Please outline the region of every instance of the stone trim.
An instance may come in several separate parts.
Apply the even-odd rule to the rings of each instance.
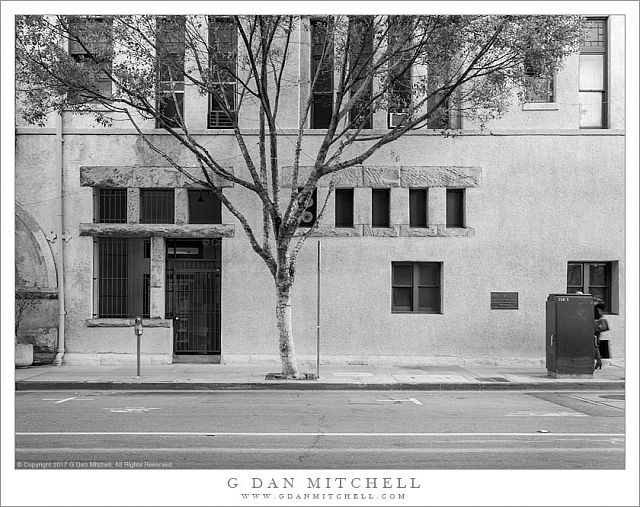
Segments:
[[[362,187],[367,188],[415,188],[438,187],[455,187],[459,188],[472,187],[478,187],[481,183],[482,168],[474,166],[356,166],[321,178],[318,182],[318,187],[323,188],[329,187],[332,179],[337,188],[343,187],[352,188]],[[292,166],[283,167],[282,182],[283,186],[290,188],[292,183]],[[313,166],[300,166],[298,183],[303,182],[307,179],[313,170]]]
[[[182,225],[168,224],[106,224],[80,223],[79,228],[80,236],[128,237],[149,237],[156,236],[168,238],[202,238],[225,237],[229,238],[235,236],[235,226],[224,224],[186,224]]]
[[[171,167],[111,166],[80,166],[80,185],[94,187],[126,188],[131,187],[154,188],[207,188],[191,181],[188,177]],[[210,173],[211,178],[215,185],[221,188],[231,188],[235,184],[217,175]],[[202,178],[201,169],[197,167],[186,167],[183,169],[198,179]],[[234,175],[232,167],[224,168]]]
[[[363,225],[356,225],[351,228],[335,228],[334,226],[326,225],[319,225],[317,229],[312,233],[311,237],[359,237],[363,236]],[[307,230],[298,228],[294,234],[295,237],[302,236]]]
[[[134,323],[134,318],[94,318],[85,320],[87,327],[133,327]],[[143,326],[153,328],[168,328],[172,327],[172,319],[163,319],[156,318],[152,319],[142,319]]]
[[[365,224],[363,227],[363,236],[390,237],[400,237],[400,225],[393,225],[392,227],[386,228],[373,227]]]

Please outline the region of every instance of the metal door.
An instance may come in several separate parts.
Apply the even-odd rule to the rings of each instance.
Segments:
[[[166,317],[174,320],[174,354],[216,355],[221,353],[221,335],[220,331],[221,315],[221,240],[191,240],[167,239],[166,273]]]

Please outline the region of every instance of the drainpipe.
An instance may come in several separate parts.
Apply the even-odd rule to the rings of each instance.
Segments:
[[[59,112],[56,117],[56,168],[59,179],[59,201],[57,219],[58,241],[58,263],[57,270],[58,298],[59,307],[58,314],[58,340],[57,353],[55,358],[53,364],[61,367],[65,350],[65,318],[66,312],[65,308],[64,285],[64,231],[63,214],[64,210],[63,203],[64,180],[63,175],[63,121],[62,112]]]

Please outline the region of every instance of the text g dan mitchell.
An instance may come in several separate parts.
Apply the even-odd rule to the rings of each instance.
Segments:
[[[227,481],[227,486],[231,488],[272,489],[290,489],[301,487],[314,490],[351,488],[354,489],[417,489],[421,487],[416,478],[411,477],[307,477],[302,479],[291,477],[251,477],[244,480],[240,480],[234,477],[230,477]]]

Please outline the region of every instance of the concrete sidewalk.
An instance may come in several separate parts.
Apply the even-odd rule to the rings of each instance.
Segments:
[[[303,380],[267,380],[266,375],[280,371],[280,363],[263,361],[247,364],[199,364],[141,365],[141,378],[136,378],[136,365],[116,366],[34,366],[15,369],[16,390],[102,390],[232,390],[255,389],[326,390],[543,390],[572,389],[576,390],[625,389],[625,362],[605,360],[603,368],[594,372],[593,377],[583,378],[553,378],[548,376],[545,365],[494,365],[478,364],[448,365],[406,364],[320,364],[320,378]],[[315,374],[317,364],[300,362],[302,372]]]

